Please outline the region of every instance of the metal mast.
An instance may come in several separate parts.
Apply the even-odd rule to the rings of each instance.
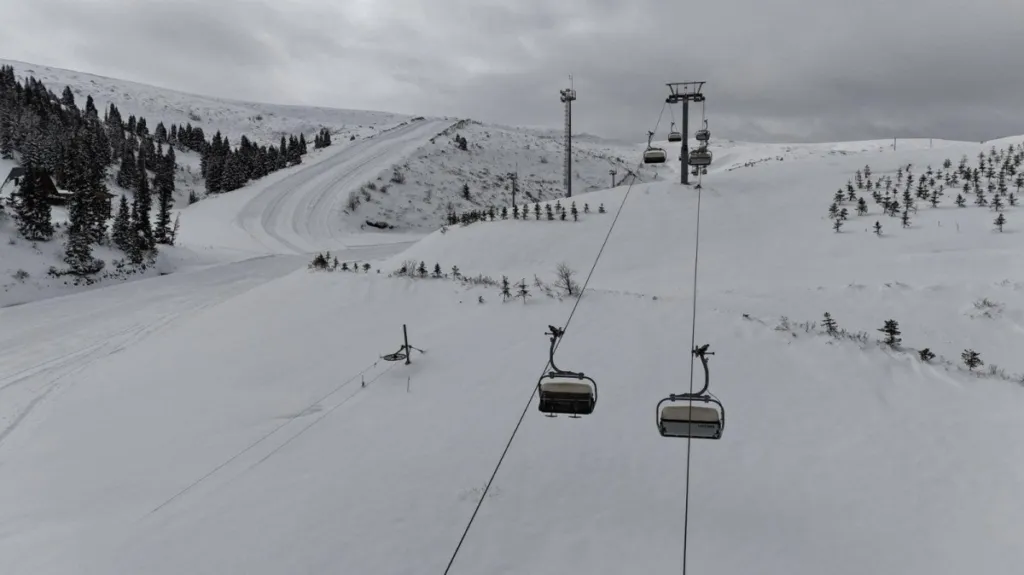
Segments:
[[[564,89],[560,91],[561,99],[565,106],[564,137],[564,182],[566,193],[566,197],[571,197],[571,177],[572,169],[571,164],[572,160],[571,151],[571,108],[572,102],[576,100],[576,92],[573,87],[572,78],[570,74],[570,89]]]
[[[705,81],[695,81],[693,82],[683,82],[667,83],[671,94],[665,101],[670,104],[682,103],[682,135],[680,160],[681,184],[688,184],[688,178],[689,172],[687,163],[688,159],[688,142],[689,138],[688,125],[688,116],[689,102],[699,103],[705,101],[705,96],[700,93]]]

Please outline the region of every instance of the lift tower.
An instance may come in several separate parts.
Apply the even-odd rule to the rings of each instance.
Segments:
[[[572,172],[571,139],[571,108],[572,102],[576,100],[576,92],[573,87],[572,77],[570,74],[570,88],[560,90],[561,100],[565,105],[564,148],[564,182],[566,193],[566,197],[571,197],[571,176]]]
[[[687,186],[689,173],[688,162],[688,141],[689,137],[688,124],[689,102],[701,103],[706,99],[701,90],[705,81],[695,81],[693,82],[683,82],[667,83],[671,95],[665,100],[669,104],[682,103],[682,135],[680,161],[681,183]]]

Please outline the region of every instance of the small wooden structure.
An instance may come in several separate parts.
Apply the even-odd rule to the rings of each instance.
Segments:
[[[46,197],[50,206],[64,206],[68,205],[73,195],[72,192],[62,191],[57,188],[51,176],[46,171],[38,170],[36,177],[36,183],[37,187]],[[24,167],[18,166],[11,169],[3,184],[0,184],[0,191],[9,181],[13,181],[15,186],[19,185],[22,178],[26,175],[27,171]],[[108,216],[112,214],[112,206],[115,195],[109,192],[103,192]]]

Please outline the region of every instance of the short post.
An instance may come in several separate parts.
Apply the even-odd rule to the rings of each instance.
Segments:
[[[411,392],[411,376],[407,376],[407,393]]]
[[[406,353],[405,363],[406,365],[410,364],[411,350],[408,343],[407,328],[406,324],[403,324],[403,331],[404,345]]]

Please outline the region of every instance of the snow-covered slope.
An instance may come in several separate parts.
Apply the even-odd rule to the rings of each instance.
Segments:
[[[347,139],[352,136],[365,137],[407,120],[409,116],[384,112],[281,105],[238,101],[179,92],[174,90],[80,72],[21,62],[0,59],[0,65],[12,65],[19,79],[33,75],[58,96],[65,86],[70,86],[80,107],[84,107],[87,96],[92,95],[101,113],[111,103],[116,104],[126,121],[130,115],[146,117],[151,131],[159,121],[169,127],[172,123],[183,126],[188,123],[203,128],[209,138],[218,130],[236,145],[243,134],[258,143],[276,144],[282,135],[306,134],[308,138],[322,127],[330,129],[335,139]]]
[[[509,574],[671,572],[680,569],[686,442],[661,438],[655,428],[655,405],[663,396],[688,388],[696,192],[670,183],[668,165],[662,182],[582,194],[574,199],[592,208],[577,221],[493,221],[446,228],[362,272],[312,273],[292,256],[270,257],[0,310],[0,526],[0,571],[7,573],[442,573],[521,415],[526,415],[450,572]],[[695,343],[711,343],[711,389],[727,406],[727,425],[721,441],[694,441],[689,499],[689,570],[695,573],[812,575],[1015,573],[1024,562],[1021,482],[1024,477],[1024,391],[1011,374],[1024,372],[1024,276],[1019,208],[1007,208],[1005,232],[994,232],[990,208],[921,205],[908,229],[872,205],[835,234],[825,214],[833,193],[867,163],[877,176],[976,155],[988,146],[951,143],[946,149],[878,150],[767,162],[754,169],[711,169],[700,198],[701,231]],[[527,403],[547,356],[546,326],[565,324],[575,302],[543,293],[563,261],[584,279],[627,192],[628,198],[558,353],[558,365],[593,375],[601,387],[596,413],[581,419],[545,418]],[[407,260],[458,268],[469,280],[398,277],[391,273]],[[532,297],[505,302],[482,275],[528,281]],[[895,351],[872,342],[887,319],[899,321],[904,348]],[[411,366],[379,359],[399,347],[404,323],[415,348]],[[978,351],[987,364],[974,375],[955,365],[966,347]],[[848,335],[830,337],[815,325],[829,311]],[[925,364],[915,352],[927,346],[939,356]],[[877,219],[886,227],[880,238],[870,228]]]
[[[549,200],[564,195],[563,172],[564,153],[563,138],[545,131],[490,125],[472,121],[462,121],[433,139],[400,164],[388,167],[367,183],[347,215],[349,221],[362,223],[366,220],[385,222],[400,229],[433,230],[444,223],[449,210],[460,212],[512,205],[512,180],[508,174],[518,174],[518,203]],[[632,148],[590,137],[573,144],[573,194],[607,188],[611,185],[610,170],[617,170],[616,181],[621,181],[635,154]],[[456,138],[466,138],[466,150],[459,148]],[[470,188],[468,198],[464,195],[463,186]]]

